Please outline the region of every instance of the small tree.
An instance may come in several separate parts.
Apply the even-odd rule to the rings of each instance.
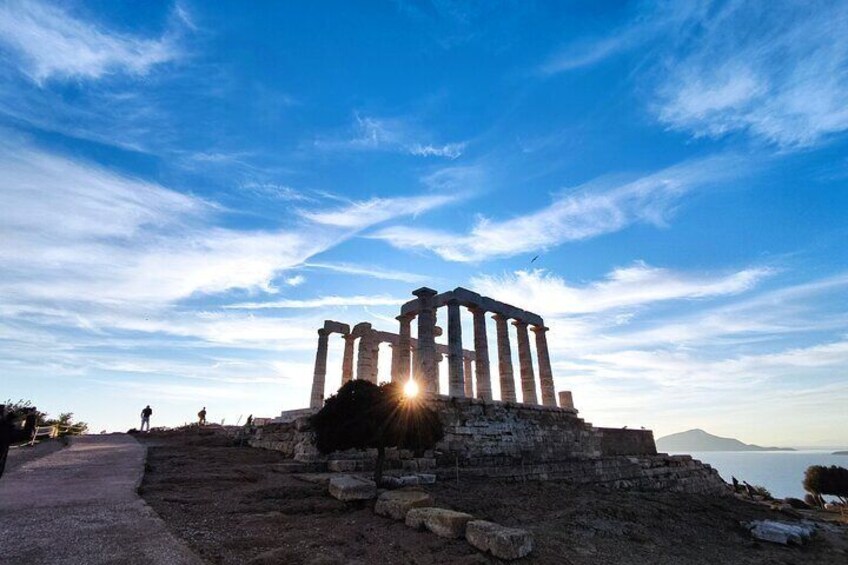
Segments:
[[[827,495],[837,497],[843,505],[848,504],[848,469],[840,467],[834,465],[829,467],[816,465],[806,468],[803,484],[804,489],[812,494],[819,506],[823,506],[823,501],[822,495]]]
[[[336,394],[327,399],[323,408],[311,418],[311,423],[317,433],[317,448],[324,454],[339,450],[376,448],[377,452],[374,479],[377,484],[381,484],[386,448],[391,447],[417,450],[430,448],[444,436],[439,415],[418,399],[405,397],[401,386],[393,382],[379,386],[363,380],[352,380],[344,385]]]

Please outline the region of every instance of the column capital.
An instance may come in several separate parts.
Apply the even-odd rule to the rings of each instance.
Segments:
[[[408,313],[406,314],[402,314],[395,317],[395,319],[399,321],[400,322],[409,322],[416,317],[416,313]]]
[[[539,333],[543,333],[547,332],[551,329],[550,328],[545,326],[531,325],[530,330],[538,334]]]
[[[526,328],[529,324],[525,321],[520,319],[517,319],[510,323],[517,328]]]
[[[326,329],[322,328],[321,328],[317,330],[319,337],[325,337],[329,336],[332,332]]]
[[[500,313],[495,313],[492,315],[492,319],[499,322],[505,321],[509,319],[508,317]]]
[[[427,287],[422,287],[412,292],[412,294],[420,299],[424,299],[431,298],[437,294],[437,291]]]

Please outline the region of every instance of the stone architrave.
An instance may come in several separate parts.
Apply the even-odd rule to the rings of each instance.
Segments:
[[[474,398],[473,381],[472,374],[472,359],[470,356],[466,356],[463,358],[464,370],[464,387],[465,397],[470,398]]]
[[[492,316],[496,323],[496,328],[498,352],[499,380],[501,395],[501,400],[505,402],[516,402],[515,382],[514,377],[508,328],[507,324],[508,318],[500,314],[496,314]]]
[[[452,300],[447,303],[448,317],[448,382],[449,396],[454,397],[465,397],[465,392],[464,387],[465,379],[464,372],[460,304],[457,300]]]
[[[527,323],[521,320],[516,320],[512,322],[516,328],[517,334],[519,361],[522,392],[522,402],[526,404],[538,404],[536,392],[535,380],[528,331],[528,327]]]
[[[423,391],[432,394],[439,394],[439,375],[436,357],[435,336],[435,306],[432,298],[437,294],[435,290],[423,287],[413,292],[418,299],[419,304],[418,319],[417,354],[418,367],[416,367],[416,372],[423,382]]]
[[[477,398],[488,401],[492,401],[492,390],[490,368],[485,311],[481,308],[473,306],[469,308],[473,316],[474,343],[475,355],[475,371]]]
[[[540,387],[543,405],[556,407],[557,403],[552,370],[547,341],[546,334],[549,328],[542,326],[534,326],[531,328],[535,335],[536,349],[538,358]]]
[[[366,380],[370,381],[372,373],[372,348],[370,342],[370,332],[365,332],[360,336],[359,340],[357,356],[357,365],[356,378],[362,380]]]
[[[353,371],[354,343],[356,338],[350,335],[344,335],[343,338],[345,342],[344,347],[344,351],[342,365],[342,386],[353,379]]]
[[[395,352],[398,357],[396,367],[397,377],[400,381],[404,382],[408,380],[410,373],[411,335],[411,316],[405,316],[401,315],[396,318],[399,322],[398,346]],[[394,373],[392,377],[393,382],[396,377]]]
[[[321,408],[323,405],[327,365],[328,345],[328,340],[329,332],[323,329],[318,329],[318,336],[319,336],[315,362],[312,387],[310,401],[310,408]]]

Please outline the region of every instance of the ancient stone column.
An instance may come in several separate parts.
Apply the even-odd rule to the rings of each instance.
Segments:
[[[559,391],[559,404],[560,408],[567,409],[574,409],[573,399],[571,391]]]
[[[371,371],[371,375],[370,382],[376,384],[378,383],[379,361],[379,348],[380,342],[376,338],[372,338],[372,348]]]
[[[464,370],[464,387],[465,397],[470,398],[474,398],[473,382],[472,375],[472,360],[470,356],[463,356]]]
[[[526,404],[538,404],[536,392],[535,381],[528,331],[527,323],[521,320],[515,320],[513,323],[517,330],[519,362],[522,392],[522,402]]]
[[[353,366],[354,346],[355,338],[349,335],[344,335],[343,338],[345,342],[342,366],[342,386],[353,379]]]
[[[507,322],[508,318],[500,314],[496,314],[492,316],[496,323],[496,328],[498,352],[499,376],[501,395],[501,400],[505,402],[516,402],[516,395],[510,344]]]
[[[319,336],[315,362],[312,387],[310,401],[310,408],[321,408],[323,405],[327,364],[328,346],[328,332],[322,328],[317,331]]]
[[[435,290],[423,287],[412,293],[419,298],[417,350],[417,360],[419,365],[416,372],[423,382],[422,388],[426,393],[439,394],[439,376],[436,358],[435,335],[435,309],[432,298],[437,294]]]
[[[395,351],[398,357],[396,369],[399,381],[405,382],[409,379],[410,371],[410,364],[411,344],[410,340],[411,332],[411,324],[412,316],[409,315],[405,316],[401,315],[396,318],[400,325],[399,330],[398,347]],[[392,377],[393,383],[396,377],[393,373]]]
[[[449,396],[454,397],[465,397],[464,385],[465,381],[463,357],[462,335],[460,305],[457,300],[451,300],[447,303],[448,317],[448,348]]]
[[[362,380],[366,380],[370,381],[372,372],[372,346],[370,343],[370,331],[363,332],[359,339],[357,358],[357,363],[356,378]]]
[[[548,347],[547,343],[546,334],[549,328],[542,326],[534,326],[531,328],[535,335],[536,348],[539,367],[539,376],[542,401],[542,405],[556,407],[557,403],[552,370]]]
[[[487,334],[485,315],[485,311],[478,307],[470,307],[473,317],[474,342],[475,356],[475,370],[477,398],[488,401],[492,401],[492,391]]]

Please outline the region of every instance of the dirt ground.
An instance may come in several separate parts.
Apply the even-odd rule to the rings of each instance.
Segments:
[[[141,494],[171,529],[204,559],[213,564],[247,563],[264,564],[495,563],[461,540],[446,540],[427,532],[415,532],[398,522],[372,514],[373,503],[342,503],[330,497],[324,484],[314,482],[286,467],[291,462],[276,452],[234,446],[224,437],[193,432],[154,433],[138,438],[150,448]],[[556,482],[525,484],[463,479],[459,484],[452,480],[428,487],[438,506],[469,512],[476,517],[533,531],[537,547],[522,563],[593,564],[699,564],[848,563],[848,526],[833,526],[803,547],[786,547],[754,541],[739,522],[767,518],[791,521],[787,516],[763,506],[735,499],[666,493],[633,493],[572,486]]]

